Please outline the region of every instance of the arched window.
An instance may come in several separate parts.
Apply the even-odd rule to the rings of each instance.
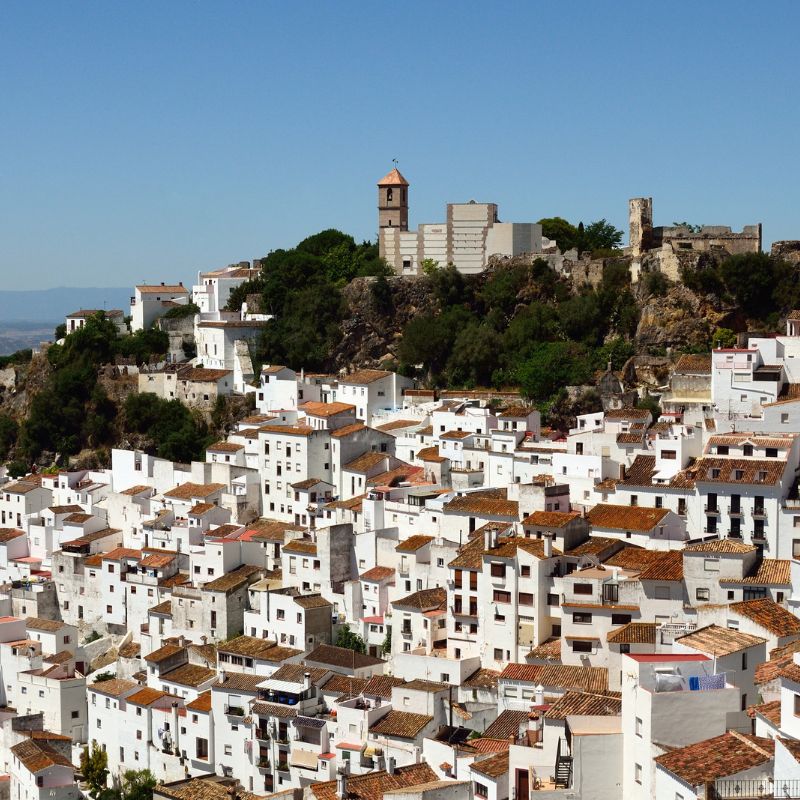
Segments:
[[[391,202],[393,199],[393,189],[391,188],[387,188],[387,194],[386,196],[387,202]]]

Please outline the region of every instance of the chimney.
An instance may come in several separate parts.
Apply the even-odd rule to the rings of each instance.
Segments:
[[[534,692],[535,705],[540,706],[544,704],[544,686],[540,684],[535,687]]]
[[[395,758],[390,756],[387,760],[386,770],[389,775],[395,775]]]
[[[179,720],[178,703],[173,701],[172,706],[172,720],[174,729],[173,734],[174,747],[176,755],[180,755],[180,729]]]
[[[553,554],[553,536],[549,533],[544,533],[543,540],[544,558],[551,558]]]
[[[207,635],[203,634],[201,637],[202,644],[204,645],[206,644],[208,639]]]
[[[165,284],[164,281],[161,281],[160,284],[162,286],[166,285]]]
[[[347,781],[349,769],[349,764],[346,762],[337,769],[337,776],[336,780],[337,784],[336,790],[336,794],[339,800],[346,800],[347,796]]]
[[[226,672],[224,669],[220,669],[222,670],[219,670],[219,684],[224,684],[225,681],[227,676],[226,677]]]
[[[304,693],[309,691],[311,687],[311,676],[310,672],[304,672],[304,680],[303,687]]]
[[[489,550],[492,546],[492,532],[491,527],[487,527],[484,531],[484,549]]]
[[[178,638],[178,642],[179,646],[184,647],[186,644],[186,639],[185,637],[182,633]]]

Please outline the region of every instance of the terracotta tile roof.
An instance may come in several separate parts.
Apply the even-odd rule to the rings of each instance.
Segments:
[[[444,508],[445,513],[458,513],[479,516],[499,516],[517,520],[519,515],[519,502],[500,498],[493,498],[482,495],[469,494],[453,498]]]
[[[639,580],[647,580],[681,582],[684,576],[683,565],[683,551],[655,551],[656,555],[643,566],[638,576]]]
[[[272,716],[280,718],[292,718],[297,716],[297,710],[289,706],[277,703],[272,703],[257,701],[252,704],[251,708],[253,713],[262,716]]]
[[[153,663],[158,664],[176,655],[186,648],[174,643],[166,643],[166,644],[145,656],[144,660],[149,663]]]
[[[305,480],[290,484],[293,489],[306,490],[311,488],[316,485],[320,483],[326,483],[320,479],[315,477],[312,477]]]
[[[136,682],[129,680],[116,678],[105,681],[94,682],[88,685],[88,689],[104,695],[115,697],[121,697],[127,692],[140,686]]]
[[[463,687],[468,688],[496,689],[500,672],[498,671],[485,668],[479,668],[476,672],[472,673],[462,684]]]
[[[379,697],[383,699],[390,699],[392,695],[392,689],[405,683],[404,679],[398,677],[386,675],[377,675],[368,679],[365,684],[362,693],[368,696]]]
[[[127,703],[139,706],[148,706],[164,697],[170,697],[169,693],[149,687],[145,687],[125,698]]]
[[[340,402],[323,402],[309,401],[300,405],[298,408],[306,413],[306,414],[325,418],[338,415],[344,413],[355,412],[356,408],[354,405]]]
[[[781,700],[776,700],[771,702],[763,703],[759,705],[750,706],[747,710],[747,713],[750,718],[754,718],[759,714],[778,727],[780,727],[781,715]]]
[[[389,432],[400,429],[421,425],[421,420],[415,420],[399,419],[376,426],[376,429],[383,432]]]
[[[283,665],[274,672],[270,677],[276,680],[285,681],[299,684],[303,684],[305,680],[305,674],[309,673],[312,685],[317,685],[325,678],[329,671],[327,668],[313,667],[309,667],[304,664],[292,663]],[[340,650],[343,648],[336,648],[335,649]]]
[[[118,649],[118,656],[121,658],[138,658],[141,654],[141,646],[139,642],[129,641]]]
[[[215,382],[232,374],[231,370],[196,367],[180,373],[178,377],[180,381],[199,382]],[[206,322],[204,326],[209,325]]]
[[[333,604],[319,594],[308,594],[306,595],[299,595],[293,598],[295,603],[305,609],[311,609],[331,607]]]
[[[535,511],[522,520],[522,526],[537,526],[551,528],[564,528],[571,522],[582,515],[578,512],[557,512]]]
[[[361,580],[373,582],[378,582],[395,577],[395,570],[393,567],[379,566],[375,566],[360,575]]]
[[[414,679],[404,684],[402,688],[417,691],[422,691],[428,693],[436,693],[442,691],[447,690],[449,684],[421,679]]]
[[[322,687],[322,692],[326,694],[335,693],[339,694],[356,695],[362,693],[364,688],[367,683],[367,679],[348,676],[337,674],[333,674],[329,679]]]
[[[603,692],[593,692],[567,691],[550,705],[545,715],[549,720],[559,719],[564,720],[567,716],[576,715],[601,716],[620,716],[622,706],[622,696],[620,692],[607,691]]]
[[[658,525],[669,512],[669,510],[636,506],[630,506],[603,504],[597,504],[587,514],[590,525],[594,528],[606,528],[616,530],[626,530],[644,532],[650,531]]]
[[[514,536],[499,538],[494,546],[484,549],[482,555],[484,557],[491,557],[512,558],[516,556],[519,550],[521,550],[539,559],[543,559],[547,558],[544,548],[545,543],[543,539],[537,539]],[[552,556],[558,556],[562,555],[561,551],[554,547],[552,550]]]
[[[45,632],[56,632],[68,626],[66,622],[52,620],[34,617],[27,617],[25,624],[26,629],[35,630]]]
[[[69,524],[82,524],[91,519],[94,515],[85,513],[73,513],[64,519],[64,523]]]
[[[681,644],[709,655],[718,656],[729,655],[766,642],[764,638],[712,624],[676,638]]]
[[[759,486],[779,484],[788,463],[784,460],[770,460],[705,457],[698,460],[692,469],[696,482],[745,484]],[[719,471],[714,474],[713,470]]]
[[[600,667],[585,667],[570,665],[535,665],[516,663],[512,663],[507,665],[500,675],[500,680],[511,680],[529,682],[540,684],[546,687],[556,687],[594,692],[608,690],[608,669]]]
[[[646,419],[650,416],[650,412],[646,409],[640,409],[629,407],[610,410],[605,412],[604,417],[607,420],[621,420],[625,421],[632,420],[642,420]]]
[[[772,633],[779,636],[795,635],[800,633],[800,619],[769,598],[763,598],[732,603],[729,607],[731,611],[741,614]]]
[[[440,587],[420,590],[398,600],[393,601],[392,605],[397,608],[406,608],[424,611],[435,609],[444,608],[447,598],[445,589]]]
[[[118,547],[109,552],[102,554],[102,561],[119,561],[131,559],[140,559],[142,554],[140,550],[122,547]]]
[[[315,429],[309,426],[300,424],[294,425],[265,425],[260,427],[259,431],[266,433],[308,437],[314,433]]]
[[[793,657],[795,652],[800,652],[800,640],[796,640],[786,644],[781,647],[775,648],[769,653],[769,660],[756,666],[754,673],[754,680],[757,685],[765,684],[777,679],[780,675],[783,669],[793,663]]]
[[[730,554],[745,554],[754,551],[757,547],[737,539],[716,539],[688,545],[684,548],[686,552],[713,553]]]
[[[706,452],[711,452],[710,448],[716,446],[741,446],[745,444],[750,444],[756,447],[783,449],[788,449],[793,445],[796,435],[780,436],[760,436],[752,434],[741,433],[741,434],[730,433],[711,436],[708,441],[706,447]]]
[[[147,567],[157,569],[165,567],[172,563],[176,559],[176,554],[150,553],[139,562],[139,567]]]
[[[186,708],[191,711],[210,712],[212,705],[212,698],[210,690],[206,690],[200,694],[192,701],[186,704]]]
[[[217,691],[224,690],[248,692],[254,694],[258,693],[258,687],[265,679],[265,675],[255,674],[249,674],[231,671],[226,673],[224,681],[215,683],[211,691]]]
[[[481,753],[494,753],[508,751],[510,748],[510,740],[492,739],[482,737],[477,739],[473,739],[468,742],[470,747]]]
[[[416,457],[420,461],[432,463],[443,463],[448,460],[448,459],[440,454],[438,447],[432,446],[430,447],[422,448],[417,452]]]
[[[204,591],[229,593],[248,584],[251,578],[260,576],[262,569],[254,565],[245,564],[230,572],[204,584],[202,588]]]
[[[642,445],[644,438],[644,432],[629,432],[617,434],[616,440],[617,444],[626,445]]]
[[[3,492],[13,494],[26,494],[40,487],[40,483],[26,480],[20,480],[18,481],[3,487]]]
[[[758,564],[755,571],[750,575],[740,579],[726,578],[720,578],[720,584],[766,584],[786,586],[792,585],[790,575],[791,561],[787,559],[765,559]]]
[[[322,643],[305,657],[305,661],[327,665],[355,669],[383,664],[383,660],[369,655],[357,653],[348,649]]]
[[[413,535],[399,543],[394,549],[398,552],[415,552],[430,542],[434,540],[433,536],[418,534],[417,535]]]
[[[680,357],[675,367],[675,372],[691,374],[706,374],[710,375],[712,370],[712,357],[710,353],[708,354],[685,354]]]
[[[511,736],[518,737],[521,728],[527,728],[530,720],[530,712],[526,711],[508,710],[503,710],[483,733],[483,738],[492,739],[502,739],[508,741]]]
[[[362,454],[347,464],[342,466],[342,470],[352,472],[365,473],[376,466],[381,465],[390,458],[389,454],[370,451]]]
[[[287,530],[294,532],[303,530],[301,527],[277,520],[261,518],[248,525],[247,532],[252,534],[253,539],[261,541],[271,541],[283,543],[285,539]]]
[[[160,784],[155,787],[155,796],[165,796],[177,800],[230,800],[233,781],[222,782],[214,775],[202,778],[193,778],[168,784]],[[235,795],[240,800],[260,800],[259,796],[239,788]]]
[[[244,445],[233,442],[225,441],[220,441],[208,446],[205,450],[212,452],[233,453],[244,449]]]
[[[451,430],[440,434],[438,439],[451,440],[461,440],[473,435],[475,434],[470,431],[465,431]]]
[[[341,438],[345,438],[368,428],[363,422],[356,422],[340,427],[330,433],[331,437],[339,439]]]
[[[287,554],[294,553],[305,555],[311,555],[316,556],[318,551],[317,548],[317,543],[307,539],[294,539],[283,546],[282,552]]]
[[[777,736],[778,739],[785,748],[786,748],[796,761],[800,762],[800,741]],[[779,725],[780,718],[779,720],[770,719],[774,724]]]
[[[409,186],[408,182],[402,175],[396,167],[395,167],[377,183],[378,186]]]
[[[349,510],[355,512],[361,512],[363,500],[367,494],[363,494],[346,500],[333,501],[324,505],[324,509],[336,509]]]
[[[509,768],[509,751],[504,751],[480,760],[473,761],[471,765],[472,772],[494,779],[496,779],[508,774]]]
[[[83,510],[81,506],[74,504],[70,504],[70,505],[52,506],[47,509],[57,515],[64,514],[69,514],[79,512]],[[121,493],[125,495],[125,492]]]
[[[396,486],[401,483],[413,483],[419,485],[425,483],[424,474],[424,468],[406,464],[402,464],[390,470],[374,475],[368,479],[367,486],[387,486],[391,487]]]
[[[656,639],[656,624],[653,622],[630,622],[620,628],[609,632],[607,636],[607,642],[617,644],[651,644],[655,645]]]
[[[437,776],[428,763],[421,763],[397,768],[391,775],[382,770],[369,772],[363,775],[349,775],[347,783],[349,800],[383,800],[385,793],[390,791],[428,784],[437,781]],[[309,794],[319,800],[337,800],[337,780],[320,783],[315,783],[308,787]]]
[[[610,557],[610,555],[619,551],[625,546],[624,542],[616,538],[599,536],[590,536],[588,539],[565,553],[565,555],[572,557],[579,557],[585,555],[593,555],[598,556],[602,560],[606,560],[602,557]]]
[[[231,640],[218,645],[218,652],[257,658],[275,646],[274,642],[267,640],[245,635],[241,635]]]
[[[655,763],[691,786],[697,786],[765,765],[772,761],[774,754],[774,741],[770,739],[744,735],[732,730],[722,735],[695,743],[669,752],[655,758]]]
[[[12,746],[10,750],[30,773],[36,773],[54,766],[63,766],[73,768],[72,762],[44,741],[29,739]]]
[[[433,716],[400,711],[393,709],[369,727],[369,733],[399,738],[414,739],[419,735],[421,731],[433,721]]]
[[[216,676],[216,671],[212,669],[199,665],[189,664],[185,664],[161,676],[161,680],[195,688],[212,679]]]
[[[225,488],[224,484],[220,483],[200,484],[187,482],[176,487],[164,493],[164,497],[168,497],[173,499],[190,500],[196,498],[203,498],[208,497]]]
[[[172,284],[165,284],[150,285],[139,285],[135,287],[141,293],[152,293],[156,294],[163,293],[167,294],[184,293],[188,293],[188,289],[181,284],[176,285]]]
[[[553,637],[541,643],[537,646],[531,649],[526,656],[526,659],[533,660],[540,660],[548,662],[560,662],[561,656],[561,638]]]

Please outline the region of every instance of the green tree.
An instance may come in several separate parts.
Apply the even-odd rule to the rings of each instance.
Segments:
[[[381,654],[385,656],[391,652],[392,634],[392,630],[391,626],[387,626],[385,637],[383,642],[381,646]]]
[[[712,336],[712,349],[725,348],[736,347],[737,338],[736,333],[730,329],[722,327],[717,327]]]
[[[83,750],[80,757],[80,771],[89,788],[89,795],[96,800],[107,787],[107,779],[109,774],[107,753],[96,743],[92,743],[91,750],[87,747]]]
[[[157,781],[153,773],[147,769],[141,770],[127,770],[123,773],[120,788],[120,792],[122,800],[152,800]]]
[[[337,635],[336,646],[352,650],[362,654],[366,653],[366,644],[361,636],[351,630],[349,626],[342,626]]]
[[[578,385],[586,383],[591,377],[592,372],[586,356],[586,349],[581,345],[573,342],[557,341],[542,343],[536,346],[528,359],[518,366],[516,373],[516,379],[525,397],[535,402],[546,402],[559,390],[569,385]]]
[[[19,429],[17,422],[9,415],[0,413],[0,461],[4,460],[8,455],[17,440]]]
[[[473,321],[461,329],[454,341],[452,351],[447,363],[447,369],[451,384],[466,386],[489,386],[492,376],[497,364],[497,354],[501,345],[500,335],[488,325]]]
[[[582,251],[611,250],[615,250],[621,246],[623,236],[623,232],[604,219],[600,219],[587,225],[583,231],[579,242],[579,246]]]
[[[17,478],[25,476],[29,470],[27,464],[23,461],[19,460],[15,460],[8,463],[7,468],[9,476],[13,478]]]
[[[556,241],[558,247],[563,254],[566,251],[580,246],[580,235],[577,227],[576,227],[561,217],[541,218],[538,223],[542,226],[542,233],[544,237]]]
[[[719,273],[727,289],[744,311],[751,317],[762,319],[769,315],[775,308],[774,298],[776,288],[788,280],[790,271],[785,263],[764,253],[750,253],[731,256],[724,260],[719,268]]]

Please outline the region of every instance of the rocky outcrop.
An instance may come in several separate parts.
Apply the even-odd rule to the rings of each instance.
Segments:
[[[636,348],[640,352],[666,350],[673,348],[687,349],[707,347],[712,334],[725,314],[715,311],[698,296],[684,286],[674,286],[663,296],[649,298],[643,306],[635,337]]]

